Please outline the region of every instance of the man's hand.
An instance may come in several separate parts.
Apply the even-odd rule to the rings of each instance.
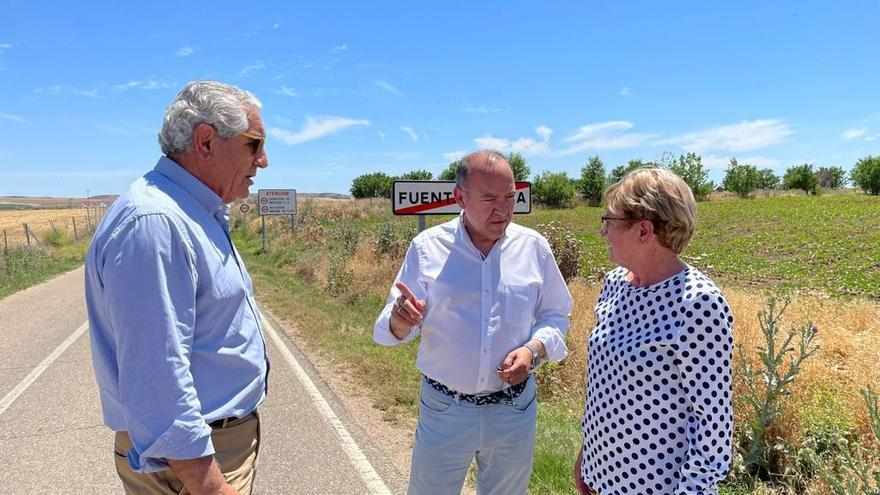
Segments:
[[[178,460],[166,459],[169,467],[192,495],[239,495],[238,491],[226,482],[220,469],[213,456],[206,456],[200,458],[185,460]]]
[[[418,299],[405,283],[399,282],[395,285],[402,293],[393,304],[391,313],[390,326],[391,331],[394,336],[400,340],[406,337],[413,326],[421,325],[424,311],[426,306],[426,301]]]
[[[531,352],[528,348],[521,346],[508,354],[502,364],[499,368],[498,373],[499,377],[502,381],[511,385],[516,385],[527,379],[532,366],[532,356]],[[542,342],[536,339],[532,339],[529,343],[535,347],[538,351],[539,356],[546,357],[546,352]]]

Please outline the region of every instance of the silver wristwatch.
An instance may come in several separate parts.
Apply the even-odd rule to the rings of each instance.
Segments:
[[[540,356],[538,350],[535,346],[528,342],[522,345],[531,352],[531,370],[537,369],[543,362],[543,360]]]

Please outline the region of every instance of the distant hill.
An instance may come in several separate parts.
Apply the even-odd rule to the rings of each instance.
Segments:
[[[0,209],[7,210],[36,209],[54,209],[79,208],[81,204],[88,200],[84,197],[39,197],[17,196],[0,196]],[[351,199],[350,195],[335,193],[305,193],[297,192],[298,199],[313,198],[346,199]],[[98,201],[110,204],[117,199],[119,195],[111,194],[101,194],[99,195],[91,195],[88,199],[92,201]],[[251,194],[251,199],[255,201],[257,197],[257,193]]]

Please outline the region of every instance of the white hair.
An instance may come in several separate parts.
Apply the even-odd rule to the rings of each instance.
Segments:
[[[187,153],[192,150],[192,138],[195,127],[203,123],[211,125],[220,137],[225,139],[245,131],[249,128],[248,112],[262,107],[260,101],[251,93],[233,86],[215,81],[194,81],[185,86],[165,112],[162,130],[157,137],[163,154],[168,155]]]

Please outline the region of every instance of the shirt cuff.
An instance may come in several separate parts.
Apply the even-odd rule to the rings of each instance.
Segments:
[[[548,326],[534,329],[530,338],[539,340],[544,346],[546,353],[546,359],[550,361],[560,361],[566,357],[568,352],[564,337],[558,329]]]
[[[148,473],[163,470],[169,468],[166,459],[179,460],[194,459],[215,454],[211,438],[211,428],[204,421],[192,422],[175,421],[173,425],[140,454],[133,448],[126,453],[130,468],[135,472]]]
[[[414,339],[417,333],[414,329],[417,327],[411,327],[408,334],[402,339],[398,339],[391,331],[390,322],[391,306],[387,306],[381,313],[374,326],[373,339],[375,343],[385,346],[393,346],[408,342]]]

